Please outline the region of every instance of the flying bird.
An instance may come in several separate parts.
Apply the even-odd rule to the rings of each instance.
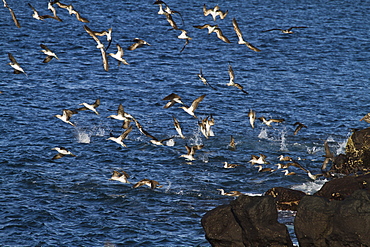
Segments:
[[[261,32],[266,32],[276,30],[282,31],[280,32],[287,34],[295,33],[292,31],[290,31],[294,28],[308,28],[303,26],[302,26],[300,27],[291,27],[287,29],[282,29],[276,28],[263,31]]]
[[[88,110],[89,110],[93,111],[96,115],[100,115],[99,114],[96,109],[100,104],[100,99],[97,99],[94,103],[90,105],[91,104],[83,103],[82,103],[78,105],[82,105],[84,106],[75,110],[81,111]]]
[[[48,15],[39,15],[38,11],[29,3],[28,4],[28,5],[33,11],[32,17],[38,20],[45,20],[46,18],[50,18],[55,19],[59,21],[59,17],[52,16]]]
[[[231,43],[227,37],[223,35],[223,33],[221,29],[217,27],[218,28],[214,28],[213,32],[216,33],[217,37],[223,41],[227,43]]]
[[[71,119],[72,115],[76,114],[79,112],[72,110],[64,109],[63,111],[63,115],[54,115],[54,117],[56,117],[64,122],[69,124],[73,126],[76,126],[71,122],[70,121],[70,117]]]
[[[126,139],[127,135],[131,132],[133,127],[131,125],[129,128],[124,131],[121,135],[116,138],[116,137],[111,136],[107,139],[105,140],[111,140],[117,143],[118,144],[119,144],[123,147],[127,147],[125,143],[123,143],[123,140]]]
[[[240,29],[237,23],[235,18],[233,18],[232,21],[234,29],[238,37],[238,44],[244,44],[249,48],[254,51],[258,52],[262,51],[261,50],[257,48],[250,43],[244,40]]]
[[[118,60],[118,65],[119,67],[121,63],[122,63],[126,65],[130,65],[129,64],[125,59],[123,59],[124,52],[122,48],[119,44],[116,45],[117,49],[117,51],[114,55],[114,53],[110,53],[107,55],[109,55],[117,60]]]
[[[179,108],[181,108],[186,112],[195,118],[197,118],[195,114],[194,113],[194,112],[198,106],[201,101],[203,100],[206,95],[207,94],[204,94],[193,101],[190,107],[183,106]]]
[[[167,109],[168,108],[172,106],[176,103],[179,103],[183,105],[185,104],[181,101],[181,97],[178,95],[174,93],[171,93],[171,94],[163,98],[162,100],[169,100],[168,104],[167,102],[166,104],[163,108]]]
[[[5,0],[3,0],[4,4],[4,7],[7,8],[9,9],[7,10],[9,10],[13,20],[14,24],[19,28],[21,28],[21,26],[17,18],[16,17],[16,16],[13,10],[10,8]]]
[[[190,147],[186,145],[185,144],[186,151],[187,149],[187,154],[184,154],[179,157],[182,157],[189,161],[193,161],[196,160],[194,156],[195,155],[195,151],[199,150],[204,147],[202,146],[204,145],[195,145]]]
[[[42,44],[40,44],[40,45],[43,50],[40,51],[42,52],[46,55],[48,56],[43,60],[43,63],[47,63],[51,61],[53,57],[54,58],[55,58],[59,60],[59,59],[56,54],[49,49],[46,45]]]
[[[264,117],[259,117],[258,119],[265,124],[270,127],[272,127],[271,123],[273,122],[280,123],[286,120],[282,119],[272,119],[266,120],[266,118]]]
[[[221,11],[218,5],[217,4],[214,8],[208,9],[207,10],[205,3],[203,7],[203,12],[204,16],[208,16],[210,13],[211,15],[212,16],[214,21],[216,21],[216,17],[218,16],[221,18],[219,19],[224,19],[227,15],[228,14],[228,10],[224,12]]]
[[[200,80],[205,84],[203,85],[207,85],[211,88],[215,90],[217,90],[217,89],[210,85],[206,78],[204,76],[202,72],[202,68],[200,68],[200,71],[197,75]]]
[[[242,86],[239,84],[234,82],[235,78],[235,75],[231,65],[229,64],[228,72],[229,76],[229,83],[225,84],[228,86],[233,86],[241,90],[243,93],[248,94],[248,92],[244,90],[243,86]]]
[[[183,135],[181,126],[178,120],[173,116],[174,125],[177,132],[182,139],[185,139],[185,136]]]
[[[127,49],[132,51],[138,48],[143,46],[144,45],[152,46],[149,43],[142,39],[136,38],[134,39],[133,40],[134,43],[130,46]]]
[[[294,132],[294,135],[298,135],[296,134],[303,128],[307,128],[307,126],[299,122],[296,122],[292,125],[297,126]]]
[[[208,34],[210,34],[215,30],[213,29],[218,28],[218,25],[215,25],[205,24],[201,26],[201,25],[192,26],[198,29],[203,29],[207,28],[208,30]]]
[[[325,154],[324,156],[325,158],[321,168],[322,171],[325,171],[327,167],[327,165],[329,162],[334,160],[334,155],[330,150],[327,139],[324,143],[324,148]]]
[[[56,148],[52,148],[52,150],[55,150],[59,153],[57,154],[52,158],[53,160],[62,158],[63,157],[66,155],[69,155],[73,157],[78,157],[71,152],[66,149],[67,148],[61,147],[54,147]]]
[[[7,64],[10,65],[14,70],[14,74],[18,74],[23,73],[27,76],[27,75],[24,70],[20,67],[19,62],[18,64],[16,60],[11,53],[8,53],[8,56],[10,60],[10,63]]]
[[[151,188],[151,189],[160,188],[163,186],[159,186],[159,182],[158,182],[154,180],[146,179],[144,179],[136,183],[133,187],[134,188],[135,188],[145,185]]]

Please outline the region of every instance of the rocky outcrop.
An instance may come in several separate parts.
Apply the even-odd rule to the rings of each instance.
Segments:
[[[338,246],[370,246],[370,236],[369,232],[370,226],[370,193],[366,190],[357,190],[350,196],[341,201],[330,201],[325,198],[317,196],[305,196],[300,202],[294,223],[296,236],[301,247],[310,246],[334,247]]]
[[[271,189],[269,189],[266,193],[265,191],[265,195],[270,195],[275,198],[275,200],[276,206],[278,210],[287,210],[296,211],[299,203],[302,198],[307,194],[303,192],[282,187],[275,187]]]
[[[324,184],[321,189],[314,194],[314,195],[323,197],[330,200],[342,200],[353,194],[356,191],[360,189],[369,190],[370,188],[370,174],[360,176],[349,176],[332,180]]]
[[[360,172],[364,173],[370,171],[370,127],[365,129],[359,130],[354,131],[348,139],[346,147],[346,153],[338,156],[334,158],[333,164],[330,171],[332,173],[350,174],[354,174]]]
[[[220,206],[206,213],[202,219],[202,225],[206,233],[206,237],[212,246],[222,247],[241,246],[293,246],[287,229],[285,225],[278,222],[278,216],[273,197],[269,196],[257,197],[243,196],[239,197],[228,205]]]

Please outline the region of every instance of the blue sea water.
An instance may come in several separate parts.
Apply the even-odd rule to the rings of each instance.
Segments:
[[[366,128],[369,124],[358,121],[369,112],[370,5],[369,1],[206,1],[167,1],[168,6],[182,14],[184,25],[179,15],[172,15],[179,27],[185,29],[192,39],[181,54],[185,41],[177,38],[181,31],[171,29],[164,16],[157,14],[159,8],[150,1],[66,1],[91,22],[86,24],[93,30],[100,31],[113,27],[113,41],[107,52],[116,53],[116,43],[126,49],[137,36],[152,44],[133,51],[124,50],[124,58],[131,64],[118,66],[116,61],[109,56],[110,71],[104,72],[100,52],[95,42],[85,31],[82,23],[64,9],[56,8],[62,22],[51,19],[40,21],[32,18],[32,11],[24,1],[7,0],[23,27],[15,27],[7,8],[0,8],[1,41],[0,62],[0,167],[2,175],[0,181],[0,241],[3,246],[100,246],[107,244],[119,246],[209,246],[200,223],[202,216],[208,211],[233,199],[219,194],[217,189],[234,190],[258,196],[273,187],[282,186],[312,193],[319,189],[326,179],[311,181],[302,170],[291,168],[298,175],[286,177],[280,170],[270,173],[260,173],[248,162],[252,155],[266,154],[269,168],[279,162],[277,157],[281,154],[303,159],[299,162],[313,173],[319,173],[324,153],[323,144],[326,140],[335,154],[343,153],[352,128]],[[172,115],[180,121],[186,139],[175,138],[175,146],[155,146],[134,127],[126,141],[127,149],[107,139],[112,134],[116,137],[123,132],[120,121],[108,118],[120,104],[139,121],[146,131],[159,139],[175,136]],[[196,115],[202,119],[211,114],[215,118],[214,136],[207,139],[199,132],[198,121],[176,106],[163,110],[163,97],[176,92],[187,105],[202,94],[207,95],[197,108]],[[133,189],[132,185],[109,180],[113,170],[125,170],[133,184],[144,178],[157,180],[163,187],[154,190],[144,187]],[[90,111],[82,111],[70,118],[76,128],[53,117],[64,109],[77,109],[82,102],[93,103],[99,97],[101,101],[97,115]],[[250,109],[256,110],[257,117],[284,118],[284,122],[268,127],[257,120],[255,129],[251,129],[247,115]],[[231,43],[225,43],[212,34],[192,26],[217,23]],[[257,53],[238,43],[231,19],[236,18],[245,39],[262,51]],[[222,20],[202,15],[203,4],[210,8],[218,4],[223,11],[228,10],[228,16]],[[203,149],[196,151],[196,161],[189,162],[178,156],[186,153],[185,145],[204,144]],[[40,44],[46,45],[61,58],[43,65]],[[227,86],[229,64],[233,67],[236,82],[242,84],[248,95],[235,88]],[[14,74],[9,64],[8,53],[12,53],[27,74]],[[63,146],[78,156],[51,160],[57,152],[51,148]],[[293,213],[281,212],[281,219],[293,234]],[[46,1],[29,1],[42,15],[49,14]],[[284,34],[278,31],[260,32],[274,28],[286,29],[293,26],[304,26],[308,28],[293,29],[294,34]],[[197,77],[200,67],[211,85],[219,90],[214,90],[202,83]],[[297,120],[308,126],[293,136],[294,124]],[[234,169],[223,169],[224,161],[242,165]],[[231,134],[238,145],[235,151],[228,149]],[[99,38],[107,44],[104,36]]]

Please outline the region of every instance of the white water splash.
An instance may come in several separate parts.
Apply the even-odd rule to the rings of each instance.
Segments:
[[[90,131],[86,131],[85,129],[78,129],[76,128],[75,134],[75,138],[76,138],[78,143],[90,143],[92,134]]]
[[[166,144],[164,145],[169,146],[174,146],[175,144],[175,143],[174,139],[170,139],[164,143]]]
[[[286,131],[281,131],[281,138],[280,151],[284,151],[285,152],[289,151],[287,148],[286,140],[285,133],[286,135]]]
[[[262,128],[260,134],[259,132],[258,138],[263,139],[268,139],[267,129],[266,128]]]
[[[291,188],[291,189],[298,190],[302,191],[310,195],[314,194],[316,192],[321,189],[321,187],[329,180],[325,179],[319,180],[311,181],[303,183],[304,184],[297,185],[293,185]]]

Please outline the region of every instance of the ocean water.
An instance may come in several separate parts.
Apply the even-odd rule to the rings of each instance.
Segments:
[[[283,172],[262,173],[248,163],[252,155],[266,154],[269,167],[275,167],[281,154],[301,159],[300,163],[314,174],[320,172],[324,152],[323,143],[327,140],[332,151],[337,154],[342,153],[352,128],[366,128],[369,124],[358,121],[369,112],[370,4],[366,1],[247,1],[167,1],[168,6],[182,14],[184,24],[178,14],[172,15],[179,27],[185,29],[192,39],[180,54],[185,41],[177,38],[181,31],[171,29],[164,16],[157,13],[159,8],[150,1],[65,1],[91,22],[86,24],[95,32],[112,28],[113,41],[107,52],[116,53],[116,43],[126,49],[137,36],[152,44],[133,51],[124,50],[124,57],[130,65],[117,66],[117,61],[109,57],[110,71],[103,71],[100,51],[96,47],[96,43],[83,29],[83,24],[65,9],[55,8],[63,23],[52,19],[35,20],[27,2],[7,0],[23,27],[15,27],[7,8],[0,7],[1,42],[0,61],[0,158],[1,180],[0,241],[3,246],[100,246],[107,244],[119,246],[209,246],[200,223],[202,217],[207,211],[234,199],[220,194],[217,189],[236,190],[253,195],[260,195],[272,187],[281,186],[313,193],[323,185],[325,179],[311,181],[303,170],[292,168],[296,176],[284,176]],[[120,121],[106,117],[116,112],[119,103],[139,121],[145,130],[159,139],[175,136],[173,146],[156,146],[135,127],[125,140],[126,148],[106,139],[112,134],[116,137],[123,132]],[[206,93],[195,113],[200,118],[214,116],[213,137],[205,138],[198,129],[198,120],[184,112],[178,104],[165,110],[163,98],[171,93],[179,94],[186,105]],[[82,111],[70,118],[76,128],[53,117],[64,109],[77,109],[83,101],[92,104],[98,97],[101,101],[97,115],[90,111]],[[250,109],[256,110],[257,117],[284,118],[284,122],[268,127],[257,120],[253,130],[247,116]],[[192,26],[217,23],[231,43],[225,43],[212,34]],[[236,18],[245,39],[262,51],[257,53],[238,43],[231,18]],[[203,4],[210,8],[218,4],[221,10],[228,10],[228,16],[222,20],[202,15]],[[157,180],[163,187],[152,190],[147,187],[132,188],[133,184],[145,178]],[[190,162],[179,156],[186,153],[185,145],[205,145],[195,153],[196,160]],[[46,45],[60,57],[44,65],[40,44]],[[228,65],[233,67],[236,82],[242,84],[248,95],[228,85]],[[109,180],[114,170],[127,171],[131,185]],[[55,154],[54,147],[65,147],[78,156],[51,160]],[[12,53],[27,74],[14,74],[9,64],[8,53]],[[47,1],[30,1],[41,15],[52,13],[47,8]],[[281,219],[293,234],[293,213],[281,212]],[[284,34],[280,31],[260,32],[275,28],[286,28],[303,25],[308,28],[293,29],[294,34]],[[173,124],[172,115],[180,121],[186,139],[179,138]],[[202,83],[197,77],[200,67],[211,85],[219,90],[214,90]],[[298,121],[308,126],[295,135],[293,124]],[[223,169],[224,161],[242,165],[233,169]],[[238,144],[235,151],[228,147],[231,134]],[[106,46],[105,37],[99,37]]]

